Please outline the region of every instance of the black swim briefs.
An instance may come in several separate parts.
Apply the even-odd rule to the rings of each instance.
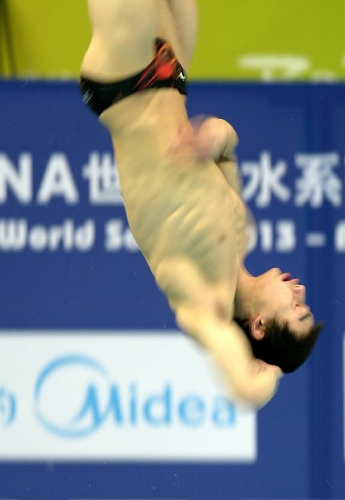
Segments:
[[[143,70],[138,74],[117,82],[106,84],[95,82],[83,77],[80,78],[80,89],[82,93],[84,102],[98,115],[112,105],[133,94],[147,89],[158,88],[175,88],[183,95],[187,95],[186,88],[186,76],[183,68],[177,59],[170,43],[162,39],[157,38],[155,42],[156,46],[156,55],[153,61]]]

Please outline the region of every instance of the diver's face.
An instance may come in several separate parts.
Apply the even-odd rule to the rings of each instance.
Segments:
[[[305,334],[311,329],[314,324],[314,318],[309,307],[305,304],[306,295],[306,291],[305,287],[299,283],[299,279],[293,279],[289,273],[283,273],[277,268],[273,268],[261,276],[263,283],[263,288],[267,304],[265,313],[270,317],[275,317],[278,322],[287,322],[292,330],[301,335]]]

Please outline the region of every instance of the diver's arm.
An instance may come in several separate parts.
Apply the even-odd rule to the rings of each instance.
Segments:
[[[181,329],[199,342],[207,351],[221,373],[230,397],[238,401],[253,405],[260,408],[267,404],[272,398],[276,392],[279,379],[283,374],[278,367],[266,364],[260,360],[253,358],[249,344],[243,332],[235,322],[229,324],[221,321],[211,314],[204,311],[186,308],[180,308],[177,312],[177,322]]]
[[[279,377],[282,373],[278,367],[266,365],[253,357],[250,344],[243,331],[235,322],[231,321],[233,310],[231,297],[235,292],[235,283],[231,284],[231,279],[224,296],[224,288],[219,284],[215,285],[205,280],[194,262],[180,256],[161,260],[152,270],[157,284],[167,298],[175,316],[177,325],[187,334],[201,345],[211,357],[221,372],[228,395],[238,400],[260,407],[264,406],[275,394]]]

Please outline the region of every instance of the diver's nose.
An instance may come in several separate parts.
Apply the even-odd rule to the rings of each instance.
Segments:
[[[304,285],[298,285],[300,284],[293,286],[293,292],[295,297],[298,302],[305,302],[306,294],[306,289]]]

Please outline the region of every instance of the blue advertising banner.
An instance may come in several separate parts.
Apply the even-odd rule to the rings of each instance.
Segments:
[[[173,317],[131,235],[122,204],[115,161],[109,136],[81,101],[76,83],[0,82],[0,499],[35,500],[175,499],[184,500],[345,498],[344,390],[345,312],[345,102],[344,85],[191,84],[188,101],[189,114],[217,115],[231,122],[240,136],[238,156],[244,184],[243,196],[256,218],[256,228],[251,232],[247,267],[254,275],[276,266],[298,278],[307,286],[307,298],[317,320],[325,321],[325,329],[310,360],[294,374],[283,377],[277,396],[261,411],[243,410],[221,396],[206,360],[178,333]]]

